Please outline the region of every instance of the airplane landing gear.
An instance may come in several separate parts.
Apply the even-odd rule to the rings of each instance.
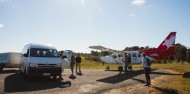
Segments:
[[[123,70],[123,67],[121,66],[118,67],[118,70],[120,75]]]
[[[108,71],[110,70],[110,67],[108,65],[105,70]]]

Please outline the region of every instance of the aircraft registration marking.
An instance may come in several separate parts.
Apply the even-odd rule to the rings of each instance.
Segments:
[[[150,56],[158,56],[158,53],[151,53]]]

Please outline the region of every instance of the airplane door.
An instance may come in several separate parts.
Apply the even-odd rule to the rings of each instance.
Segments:
[[[123,55],[118,54],[116,59],[117,63],[124,63],[122,60],[125,58],[121,56]]]
[[[137,53],[131,53],[131,63],[138,63],[138,60]]]

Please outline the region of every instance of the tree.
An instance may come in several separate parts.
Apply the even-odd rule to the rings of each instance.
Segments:
[[[187,49],[187,61],[190,62],[190,49]]]
[[[101,51],[101,56],[106,56],[111,54],[107,51]]]
[[[149,46],[146,46],[145,49],[149,49]]]
[[[182,61],[186,61],[187,59],[187,48],[183,45],[182,45],[179,43],[177,43],[176,46],[176,58],[178,62]]]
[[[138,46],[134,46],[133,45],[132,50],[139,50],[139,47]]]
[[[93,51],[92,49],[91,54],[94,56],[99,56],[100,54],[101,53],[97,51]]]

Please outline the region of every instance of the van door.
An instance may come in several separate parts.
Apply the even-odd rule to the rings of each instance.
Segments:
[[[70,63],[71,61],[72,51],[68,50],[65,50],[63,54],[64,57],[65,55]]]
[[[21,55],[21,60],[20,64],[21,62],[20,69],[24,74],[24,71],[27,65],[29,57],[29,49],[25,48],[24,48]]]
[[[137,63],[138,61],[137,53],[133,52],[131,54],[131,62],[133,63]]]

